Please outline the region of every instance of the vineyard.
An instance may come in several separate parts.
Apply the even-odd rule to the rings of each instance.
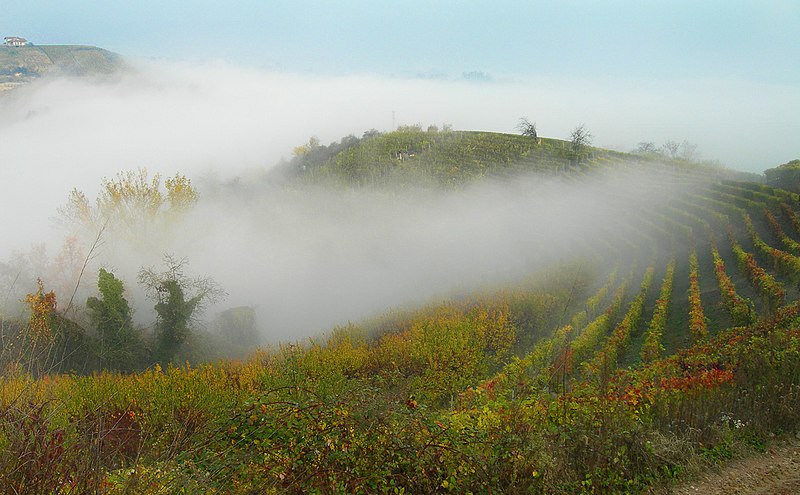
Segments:
[[[262,349],[246,360],[199,365],[156,366],[140,373],[61,374],[38,376],[11,367],[0,378],[0,493],[629,493],[670,486],[695,470],[748,450],[764,449],[771,436],[798,432],[800,420],[800,195],[734,177],[726,172],[685,163],[666,163],[596,149],[580,157],[555,140],[535,144],[518,135],[493,139],[489,133],[448,134],[403,131],[349,146],[306,166],[300,182],[330,178],[360,185],[423,177],[444,186],[493,175],[507,178],[529,168],[572,185],[636,176],[637,195],[655,195],[669,185],[668,199],[632,208],[623,186],[609,184],[606,202],[619,220],[589,232],[564,256],[515,283],[338,328],[316,338]],[[48,325],[35,317],[49,314],[47,295],[40,291],[30,325],[45,340]]]

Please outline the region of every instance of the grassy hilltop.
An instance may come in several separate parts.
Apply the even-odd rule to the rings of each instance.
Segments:
[[[77,45],[31,45],[19,47],[13,47],[2,45],[0,49],[0,84],[7,88],[26,83],[41,77],[62,75],[71,76],[87,76],[112,74],[121,67],[121,59],[117,54],[97,47]]]
[[[370,133],[324,146],[312,138],[270,180],[301,193],[307,185],[353,189],[419,185],[446,193],[489,179],[512,180],[522,172],[557,181],[564,191],[597,185],[607,211],[619,213],[612,221],[586,222],[586,235],[546,267],[520,277],[517,282],[335,329],[314,339],[262,349],[246,360],[197,365],[180,362],[127,374],[98,370],[90,376],[69,373],[37,374],[32,371],[50,355],[91,354],[95,330],[64,320],[40,295],[30,322],[5,322],[4,371],[0,378],[0,492],[17,493],[643,493],[656,487],[667,489],[690,473],[748,452],[765,450],[773,436],[797,433],[800,421],[800,195],[749,180],[731,171],[663,157],[619,153],[557,140],[489,133],[406,128],[386,134]],[[665,188],[675,192],[658,200]]]
[[[459,185],[488,176],[511,176],[523,172],[554,174],[565,173],[581,173],[585,168],[623,161],[642,159],[628,154],[588,147],[574,150],[569,141],[545,138],[534,139],[526,136],[477,131],[440,131],[433,127],[426,131],[416,126],[408,126],[386,134],[366,132],[362,138],[350,136],[328,146],[321,145],[313,138],[295,149],[295,155],[287,168],[311,180],[330,180],[349,185],[388,185],[394,187],[400,184],[450,186]]]
[[[440,130],[433,125],[425,131],[418,126],[405,126],[393,132],[383,134],[369,130],[360,138],[350,135],[325,147],[315,137],[295,149],[293,158],[278,170],[288,176],[307,182],[335,183],[343,186],[396,187],[405,185],[456,188],[486,178],[514,177],[520,173],[577,178],[593,170],[608,169],[630,166],[641,168],[655,165],[682,170],[695,177],[754,179],[759,180],[758,176],[680,159],[672,159],[656,154],[636,154],[619,152],[585,145],[576,146],[569,141],[481,131],[460,131]]]

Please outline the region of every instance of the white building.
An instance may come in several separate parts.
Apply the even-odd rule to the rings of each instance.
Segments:
[[[23,46],[27,46],[28,42],[25,38],[17,37],[5,37],[4,39],[5,45],[10,46],[18,47]]]

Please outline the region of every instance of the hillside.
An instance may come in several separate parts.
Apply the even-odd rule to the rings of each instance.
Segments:
[[[619,152],[588,146],[575,147],[568,141],[549,138],[534,139],[526,136],[480,131],[463,131],[441,130],[433,126],[426,131],[417,126],[407,126],[390,133],[367,132],[360,138],[351,135],[327,146],[321,144],[314,138],[296,148],[292,159],[279,170],[285,174],[307,182],[332,183],[349,186],[394,187],[401,185],[456,187],[487,177],[513,177],[521,173],[532,173],[550,176],[563,175],[576,177],[597,169],[625,166],[652,166],[682,169],[695,176],[757,179],[757,176],[656,155],[646,156]]]
[[[800,195],[748,180],[723,169],[585,147],[577,149],[562,141],[480,132],[431,131],[409,128],[386,134],[369,133],[324,146],[311,139],[283,166],[280,178],[298,197],[325,184],[341,191],[423,186],[445,196],[484,182],[503,185],[508,196],[520,193],[511,185],[533,175],[523,192],[584,198],[585,207],[571,210],[579,219],[557,210],[524,211],[519,222],[535,222],[537,215],[558,215],[558,229],[540,232],[541,249],[519,250],[532,264],[513,281],[337,328],[315,338],[262,349],[244,362],[190,363],[191,349],[171,362],[144,361],[133,374],[82,367],[95,374],[77,374],[75,356],[93,356],[97,331],[66,320],[43,292],[31,297],[35,319],[5,325],[0,397],[0,481],[8,493],[43,493],[57,485],[65,493],[83,493],[103,486],[102,493],[640,493],[669,488],[693,473],[741,455],[767,450],[772,437],[797,433],[800,422]],[[576,221],[582,235],[566,243],[554,233]],[[126,307],[121,282],[116,281],[114,308]],[[558,256],[545,257],[548,244],[556,244]],[[228,188],[229,199],[247,196]]]
[[[6,89],[27,83],[38,78],[61,75],[72,76],[102,76],[112,74],[120,68],[122,63],[121,58],[112,52],[97,47],[76,45],[33,45],[18,47],[14,47],[2,45],[0,49],[0,86]]]

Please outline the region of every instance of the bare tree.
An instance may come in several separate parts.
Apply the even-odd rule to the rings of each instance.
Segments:
[[[661,148],[663,154],[671,158],[676,158],[678,155],[678,151],[680,147],[679,143],[675,141],[669,140],[664,143]]]
[[[538,136],[535,122],[530,122],[527,117],[521,117],[516,127],[520,131],[523,136],[527,136],[536,139]]]
[[[171,255],[164,255],[164,263],[167,269],[163,272],[158,272],[153,268],[142,268],[139,273],[138,280],[149,296],[156,301],[155,308],[158,318],[155,335],[156,355],[163,365],[170,361],[183,343],[187,341],[197,314],[202,311],[204,303],[216,301],[228,295],[209,277],[190,277],[185,275],[184,270],[187,263],[186,259],[178,259]]]
[[[678,157],[679,156],[682,159],[688,161],[697,161],[700,159],[700,155],[697,151],[698,145],[689,142],[685,140],[681,143]]]
[[[577,153],[583,151],[584,148],[591,145],[593,136],[589,131],[585,124],[581,124],[575,128],[570,135],[571,146],[573,151]]]
[[[653,142],[640,142],[637,146],[633,153],[644,155],[651,155],[659,153],[659,151]]]

